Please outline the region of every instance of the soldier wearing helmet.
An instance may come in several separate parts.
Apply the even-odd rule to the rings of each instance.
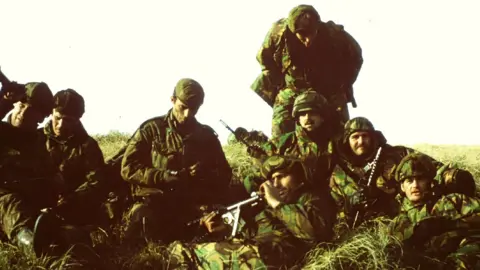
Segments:
[[[314,179],[316,188],[324,189],[328,186],[327,178],[330,171],[328,166],[329,162],[323,162],[329,160],[327,156],[331,155],[332,139],[339,134],[342,128],[337,116],[324,97],[311,89],[307,89],[295,99],[292,115],[296,122],[296,126],[295,130],[276,138],[272,139],[261,147],[263,151],[249,151],[253,156],[262,159],[266,156],[257,154],[263,152],[268,156],[275,155],[283,155],[301,159],[309,169]],[[321,173],[322,175],[316,174]]]
[[[311,88],[325,97],[341,117],[342,121],[346,122],[349,118],[347,103],[351,102],[356,107],[353,95],[353,86],[363,64],[362,51],[359,45],[352,36],[345,31],[343,27],[331,21],[322,22],[320,16],[312,5],[300,5],[293,8],[287,17],[276,21],[269,31],[257,55],[257,59],[261,67],[262,72],[253,83],[251,87],[259,96],[273,108],[272,133],[272,138],[278,137],[295,129],[295,122],[291,114],[295,98],[306,89]]]
[[[53,98],[53,109],[51,113],[51,120],[46,123],[43,130],[46,142],[46,147],[50,154],[55,167],[59,170],[60,174],[64,180],[64,184],[56,210],[58,214],[71,224],[79,225],[98,224],[102,199],[107,196],[105,182],[101,174],[105,164],[103,154],[96,140],[89,135],[81,123],[81,119],[85,112],[85,102],[83,97],[76,91],[72,89],[57,91]]]
[[[480,269],[480,263],[478,259],[480,255],[479,225],[480,215],[480,200],[460,193],[446,193],[442,190],[435,189],[435,178],[438,173],[436,166],[430,157],[417,153],[411,153],[402,159],[395,171],[395,179],[400,186],[401,192],[396,196],[401,203],[401,212],[393,221],[390,228],[390,233],[403,243],[406,258],[414,253],[416,258],[427,257],[437,259],[440,265],[425,264],[434,261],[430,259],[421,261],[421,268],[432,269]]]
[[[32,82],[24,85],[14,84],[18,87],[16,95],[7,95],[9,85],[3,85],[0,94],[0,111],[6,113],[12,110],[6,122],[0,123],[0,157],[0,210],[0,234],[14,244],[18,246],[28,255],[34,256],[39,255],[39,243],[34,241],[34,224],[42,208],[51,207],[55,203],[57,196],[55,169],[46,150],[44,138],[41,129],[37,129],[38,124],[42,122],[51,113],[53,104],[53,95],[47,84],[42,82]],[[0,114],[0,119],[6,116]]]
[[[244,220],[235,241],[225,240],[217,242],[208,242],[194,245],[175,242],[169,247],[170,255],[168,260],[172,268],[181,268],[188,266],[197,269],[232,268],[232,261],[236,263],[238,269],[279,269],[285,267],[290,268],[297,264],[308,250],[312,248],[316,243],[329,241],[333,236],[332,226],[335,215],[334,210],[325,202],[324,198],[312,192],[306,179],[306,170],[300,160],[279,156],[273,156],[266,159],[261,167],[261,174],[263,182],[259,191],[263,194],[264,202],[260,202],[254,218]],[[216,213],[212,212],[204,217],[202,223],[210,233],[222,236],[228,234],[231,230]]]
[[[392,146],[386,143],[386,139],[381,132],[375,129],[373,125],[367,118],[357,117],[350,120],[344,125],[344,135],[334,143],[333,151],[335,159],[335,165],[330,180],[331,193],[340,210],[338,218],[344,221],[350,226],[358,225],[363,221],[377,216],[384,215],[392,217],[398,212],[398,205],[395,197],[399,191],[399,187],[395,181],[393,172],[403,157],[410,153],[416,152],[414,149],[402,146]],[[443,188],[448,192],[461,192],[472,195],[475,191],[474,177],[468,172],[460,169],[451,164],[443,164],[432,159],[439,173],[436,178],[439,187]]]
[[[184,226],[190,220],[197,216],[202,206],[224,203],[227,199],[232,172],[216,134],[209,126],[200,124],[195,117],[203,102],[205,94],[202,86],[196,80],[185,78],[178,81],[171,99],[173,108],[165,115],[148,120],[141,125],[128,142],[123,157],[121,165],[121,174],[124,180],[132,186],[133,207],[126,214],[126,240],[136,240],[148,238],[159,239],[167,243],[171,241],[191,237],[194,233],[191,228]]]

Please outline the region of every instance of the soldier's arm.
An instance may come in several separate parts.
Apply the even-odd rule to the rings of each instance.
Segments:
[[[161,188],[170,182],[175,180],[173,175],[171,179],[167,177],[167,169],[162,169],[154,168],[151,161],[152,139],[145,130],[145,128],[139,128],[128,142],[121,165],[121,175],[124,180],[130,183],[144,186]]]
[[[275,99],[276,92],[281,88],[284,83],[284,80],[280,64],[275,62],[274,55],[280,39],[282,35],[282,26],[280,21],[274,23],[268,32],[263,42],[261,47],[257,53],[256,58],[261,68],[261,74],[252,85],[252,89],[264,99],[272,107]],[[265,93],[269,93],[273,96],[261,96],[264,95],[268,95]]]
[[[36,131],[26,130],[11,125],[11,124],[1,121],[0,122],[0,146],[7,146],[22,152],[22,151],[26,151],[30,150],[34,147],[37,142],[37,137],[38,135]]]
[[[353,84],[356,80],[363,64],[363,56],[362,49],[360,45],[353,36],[343,29],[343,26],[339,25],[335,25],[334,38],[337,44],[336,46],[339,50],[342,59],[343,67],[342,67],[345,78],[344,78],[348,83]]]
[[[306,193],[300,198],[297,203],[291,204],[282,204],[274,209],[274,213],[277,218],[283,222],[283,223],[294,236],[305,241],[327,241],[331,239],[333,232],[332,230],[335,219],[335,206],[328,204],[328,201],[310,193]]]

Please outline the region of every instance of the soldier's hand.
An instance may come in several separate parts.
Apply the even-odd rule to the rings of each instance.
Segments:
[[[349,198],[350,202],[350,205],[354,208],[358,207],[362,207],[368,203],[368,196],[366,190],[367,189],[360,188],[357,192],[353,193]]]
[[[211,212],[204,217],[203,217],[201,221],[200,222],[201,225],[205,226],[208,232],[211,233],[215,233],[223,231],[227,229],[227,225],[222,220],[220,215],[219,215],[215,212]]]
[[[264,197],[267,203],[273,208],[275,208],[283,201],[281,197],[280,189],[274,187],[270,181],[265,181],[260,187],[260,192],[264,194]]]
[[[15,103],[19,101],[24,97],[25,93],[25,85],[21,84],[19,84],[16,82],[12,82],[12,83],[2,86],[0,93],[2,94],[0,98],[7,100],[13,103]]]
[[[198,176],[200,168],[201,167],[199,162],[198,162],[193,165],[189,167],[188,168],[188,172],[191,177],[195,177]]]

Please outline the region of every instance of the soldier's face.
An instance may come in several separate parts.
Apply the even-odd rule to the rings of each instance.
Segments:
[[[54,133],[57,136],[61,136],[66,137],[70,136],[73,132],[74,128],[79,122],[80,121],[78,118],[71,116],[62,114],[55,109],[54,108],[52,115],[52,125]]]
[[[417,203],[422,201],[429,190],[431,181],[423,177],[410,177],[412,178],[407,178],[401,185],[401,189],[409,200],[414,203]]]
[[[320,127],[324,121],[324,120],[318,112],[312,111],[309,111],[305,112],[301,112],[299,115],[299,122],[302,128],[309,132],[313,131]]]
[[[36,129],[39,122],[41,122],[44,118],[37,110],[33,108],[30,104],[21,102],[16,102],[12,111],[11,120],[11,124],[16,127],[27,128],[32,129]]]
[[[360,156],[367,154],[371,151],[372,141],[371,134],[365,131],[359,131],[351,134],[349,138],[349,144],[352,151],[355,155]]]
[[[271,181],[274,187],[278,188],[279,190],[280,196],[283,202],[289,202],[292,194],[298,187],[301,183],[293,174],[288,173],[279,171],[272,174]]]
[[[309,32],[300,30],[295,33],[295,35],[300,42],[306,47],[310,47],[313,43],[317,35],[318,31]]]
[[[179,99],[175,97],[172,97],[171,100],[172,100],[173,108],[173,114],[175,118],[179,124],[187,124],[194,119],[195,119],[195,115],[196,115],[199,108],[200,107],[192,108],[191,108],[184,103]]]

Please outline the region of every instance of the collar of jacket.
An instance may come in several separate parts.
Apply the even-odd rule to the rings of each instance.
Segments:
[[[80,121],[78,124],[74,129],[72,133],[73,134],[66,138],[60,138],[55,135],[53,129],[52,122],[50,119],[45,125],[43,130],[48,139],[50,139],[60,144],[80,144],[84,142],[88,137],[88,134]]]

